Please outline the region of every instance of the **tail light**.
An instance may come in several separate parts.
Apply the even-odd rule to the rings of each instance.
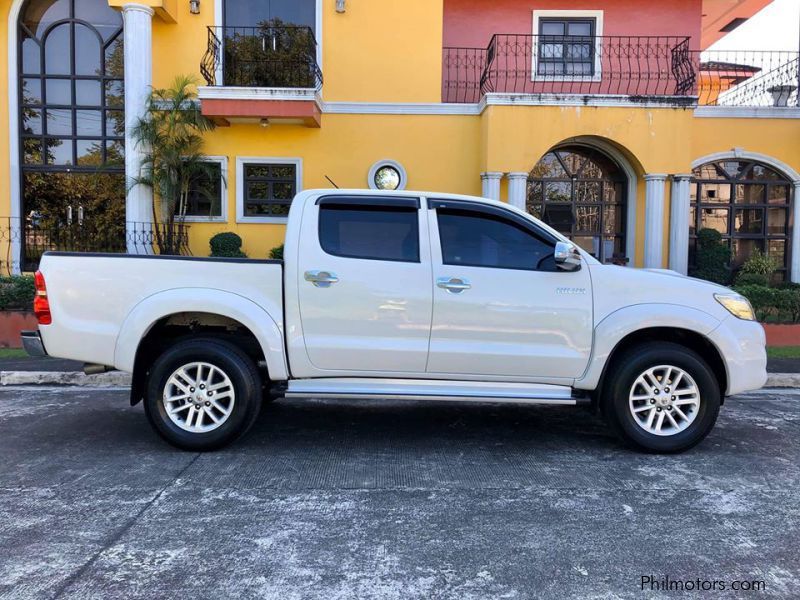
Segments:
[[[44,276],[40,271],[36,271],[34,278],[35,288],[35,294],[33,306],[34,313],[40,325],[48,325],[52,323],[52,319]]]

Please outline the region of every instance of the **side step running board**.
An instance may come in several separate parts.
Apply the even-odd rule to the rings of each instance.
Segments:
[[[574,396],[571,387],[553,385],[463,381],[384,379],[356,378],[326,378],[322,379],[294,380],[289,382],[286,394],[287,398],[340,398],[427,400],[469,402],[496,402],[522,404],[576,405],[588,402],[588,398]]]

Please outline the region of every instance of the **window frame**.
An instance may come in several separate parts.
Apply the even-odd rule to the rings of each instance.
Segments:
[[[190,223],[228,222],[228,208],[227,204],[228,194],[228,156],[221,156],[214,155],[203,157],[202,162],[215,163],[220,165],[220,216],[212,216],[186,215],[182,221]]]
[[[302,159],[293,157],[272,157],[236,156],[236,223],[262,223],[287,224],[288,216],[282,217],[260,217],[248,216],[244,214],[245,194],[245,180],[244,173],[246,165],[295,165],[295,196],[302,191]]]
[[[532,10],[532,34],[535,41],[531,59],[531,81],[555,81],[598,82],[602,80],[602,53],[603,22],[604,10]],[[593,67],[591,76],[561,75],[541,74],[539,67],[540,23],[553,20],[576,21],[594,20],[594,24],[592,36],[593,42]]]
[[[423,237],[421,232],[420,203],[419,198],[411,197],[378,197],[360,196],[323,196],[317,199],[317,242],[322,252],[327,255],[352,260],[364,260],[411,264],[422,264],[423,244]],[[371,256],[357,256],[332,252],[323,245],[322,236],[322,207],[326,205],[330,207],[347,207],[354,210],[360,207],[375,210],[384,209],[390,211],[414,213],[416,220],[416,235],[417,247],[416,260],[396,259]]]
[[[439,260],[442,266],[455,267],[462,267],[543,273],[556,272],[557,269],[545,270],[534,267],[529,268],[519,267],[493,266],[481,264],[465,263],[454,263],[446,262],[444,244],[439,225],[439,210],[449,210],[467,213],[472,213],[477,217],[505,221],[512,226],[521,229],[540,241],[552,247],[554,253],[556,243],[563,241],[542,228],[535,223],[515,213],[497,207],[460,200],[432,199],[428,198],[428,208],[435,212],[436,233],[439,243]]]

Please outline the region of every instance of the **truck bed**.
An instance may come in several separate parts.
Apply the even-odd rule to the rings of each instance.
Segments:
[[[49,252],[42,257],[40,269],[45,278],[52,314],[52,324],[39,326],[43,342],[48,355],[107,365],[113,357],[115,367],[124,369],[130,365],[120,363],[117,344],[122,328],[132,319],[142,319],[133,311],[147,299],[152,304],[158,294],[167,299],[171,290],[180,290],[183,297],[190,288],[198,292],[187,297],[196,299],[196,304],[188,303],[185,310],[201,307],[209,291],[229,293],[253,303],[265,311],[283,331],[282,281],[283,275],[282,261],[227,258]]]

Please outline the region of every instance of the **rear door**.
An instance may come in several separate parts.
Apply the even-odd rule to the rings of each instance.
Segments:
[[[428,366],[429,373],[499,376],[538,379],[579,378],[588,364],[592,340],[592,295],[589,268],[569,272],[557,270],[553,257],[555,238],[548,232],[517,213],[495,206],[465,201],[428,200],[433,268],[434,308]]]
[[[426,213],[420,210],[420,199],[413,197],[355,195],[351,196],[331,195],[306,204],[303,216],[302,230],[306,236],[299,245],[297,286],[302,330],[308,360],[315,369],[330,371],[364,371],[425,373],[432,309],[430,249]]]

